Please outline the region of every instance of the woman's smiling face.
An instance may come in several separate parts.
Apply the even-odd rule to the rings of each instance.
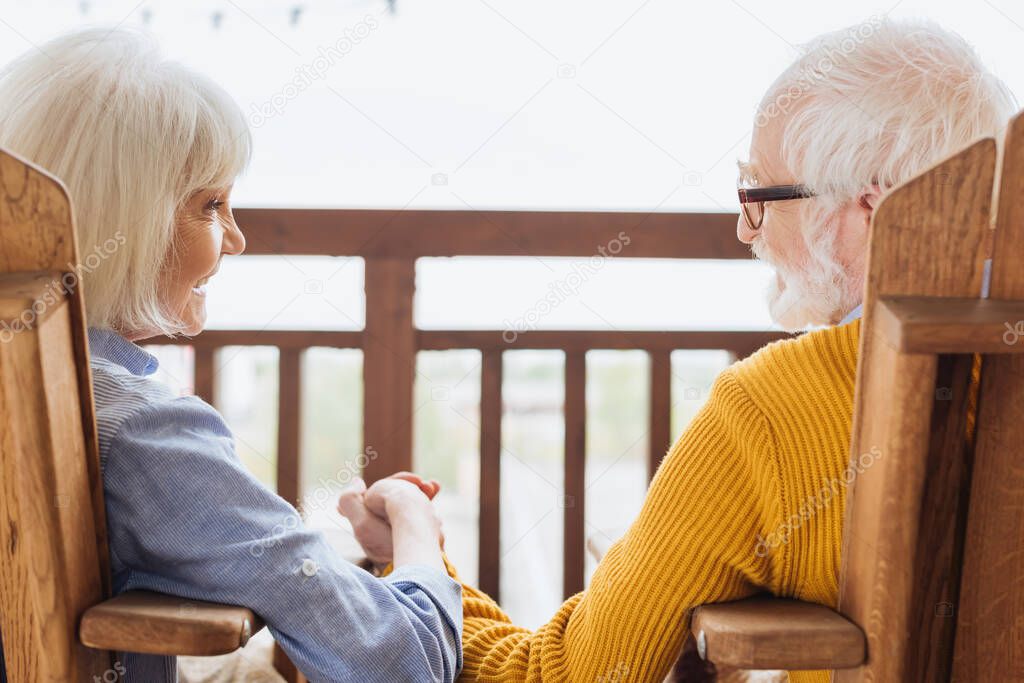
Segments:
[[[206,283],[217,273],[222,256],[241,254],[245,248],[245,239],[234,220],[230,206],[231,186],[218,188],[208,188],[195,193],[178,212],[175,223],[174,249],[175,257],[169,259],[161,276],[160,300],[165,312],[184,323],[183,333],[192,336],[202,331],[206,320]]]

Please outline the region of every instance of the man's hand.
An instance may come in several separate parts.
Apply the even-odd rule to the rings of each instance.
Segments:
[[[348,519],[352,524],[354,535],[369,560],[379,569],[392,562],[393,544],[390,527],[385,519],[370,512],[365,503],[366,484],[361,478],[356,478],[342,493],[339,499],[337,508],[340,514]]]
[[[363,480],[357,477],[342,493],[338,503],[338,512],[350,520],[355,536],[369,559],[379,568],[393,561],[393,540],[388,511],[389,501],[393,513],[401,516],[418,515],[425,520],[434,520],[440,536],[440,524],[429,502],[440,491],[440,484],[433,480],[426,480],[412,473],[400,472],[375,483],[368,492]]]

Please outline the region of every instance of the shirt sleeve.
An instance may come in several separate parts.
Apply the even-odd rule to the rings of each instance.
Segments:
[[[245,606],[259,614],[295,665],[313,681],[452,681],[461,667],[461,586],[437,568],[404,565],[382,581],[339,557],[320,533],[305,529],[295,508],[257,481],[238,460],[230,431],[216,410],[194,397],[182,397],[147,406],[123,421],[104,456],[104,477],[110,544],[117,590],[148,589],[189,598]]]
[[[786,547],[767,541],[782,522],[781,483],[772,434],[764,417],[754,406],[728,370],[717,381],[707,404],[667,455],[651,485],[641,511],[625,536],[612,546],[596,570],[588,589],[565,602],[552,619],[537,631],[517,627],[490,597],[468,586],[463,587],[465,665],[461,680],[492,681],[526,681],[663,680],[682,649],[693,608],[704,603],[736,599],[778,587],[786,557]]]

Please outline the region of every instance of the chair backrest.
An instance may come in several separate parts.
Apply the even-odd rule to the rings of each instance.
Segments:
[[[995,139],[982,140],[898,188],[880,203],[873,220],[855,402],[850,467],[853,481],[847,501],[839,611],[861,627],[867,636],[868,658],[864,666],[835,672],[834,681],[935,681],[1024,679],[1024,565],[1016,556],[1024,535],[1024,464],[1017,449],[1024,441],[1024,356],[1024,323],[1004,316],[1024,310],[1024,137],[1024,117],[1018,116],[1008,128],[1000,166]],[[990,299],[981,299],[987,261],[991,257]],[[1020,344],[1008,333],[1020,331]]]
[[[89,649],[77,643],[78,620],[83,611],[109,595],[109,572],[104,511],[82,295],[77,278],[81,275],[70,199],[61,182],[27,162],[0,149],[0,556],[0,633],[6,670],[10,681],[61,681],[110,680],[114,663],[109,652]]]

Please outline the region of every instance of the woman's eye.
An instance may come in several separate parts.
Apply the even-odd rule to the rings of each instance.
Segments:
[[[224,204],[223,200],[216,199],[211,199],[207,204],[205,209],[209,212],[215,212],[219,210]]]

